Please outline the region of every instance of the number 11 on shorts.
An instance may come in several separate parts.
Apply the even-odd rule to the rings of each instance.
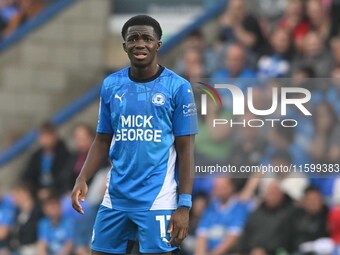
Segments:
[[[160,232],[161,238],[165,238],[166,236],[166,231],[167,233],[166,226],[166,222],[164,221],[169,221],[171,217],[171,215],[158,215],[155,217],[157,222],[158,221],[159,221],[160,227]]]

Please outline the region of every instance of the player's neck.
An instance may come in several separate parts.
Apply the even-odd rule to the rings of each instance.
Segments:
[[[157,63],[152,63],[151,65],[144,67],[138,67],[131,65],[130,71],[133,78],[141,80],[142,79],[147,79],[153,77],[159,71],[160,67]]]

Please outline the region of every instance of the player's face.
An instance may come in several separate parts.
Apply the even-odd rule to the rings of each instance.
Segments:
[[[127,53],[132,65],[139,67],[145,67],[151,65],[156,59],[156,54],[158,50],[159,50],[161,46],[161,42],[151,26],[132,26],[128,28],[125,38],[125,42],[123,44],[124,49]]]

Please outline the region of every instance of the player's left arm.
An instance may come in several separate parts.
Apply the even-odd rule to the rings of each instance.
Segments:
[[[193,180],[191,176],[191,171],[193,168],[193,153],[194,135],[187,135],[183,136],[177,136],[175,139],[175,146],[177,154],[178,162],[179,189],[179,195],[184,194],[191,195],[192,191],[193,184]],[[186,237],[189,225],[189,207],[183,207],[179,206],[172,215],[170,221],[168,232],[171,233],[171,238],[168,244],[179,246]]]

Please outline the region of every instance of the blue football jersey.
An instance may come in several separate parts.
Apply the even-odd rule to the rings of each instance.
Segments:
[[[125,211],[148,210],[169,210],[177,208],[177,183],[175,178],[177,166],[174,143],[175,137],[194,134],[198,133],[197,122],[197,113],[192,90],[189,82],[168,69],[161,67],[158,73],[153,77],[147,80],[135,80],[130,74],[129,68],[123,69],[109,76],[104,80],[101,93],[97,132],[114,135],[110,150],[110,156],[113,166],[107,177],[107,190],[102,204],[107,207]]]

